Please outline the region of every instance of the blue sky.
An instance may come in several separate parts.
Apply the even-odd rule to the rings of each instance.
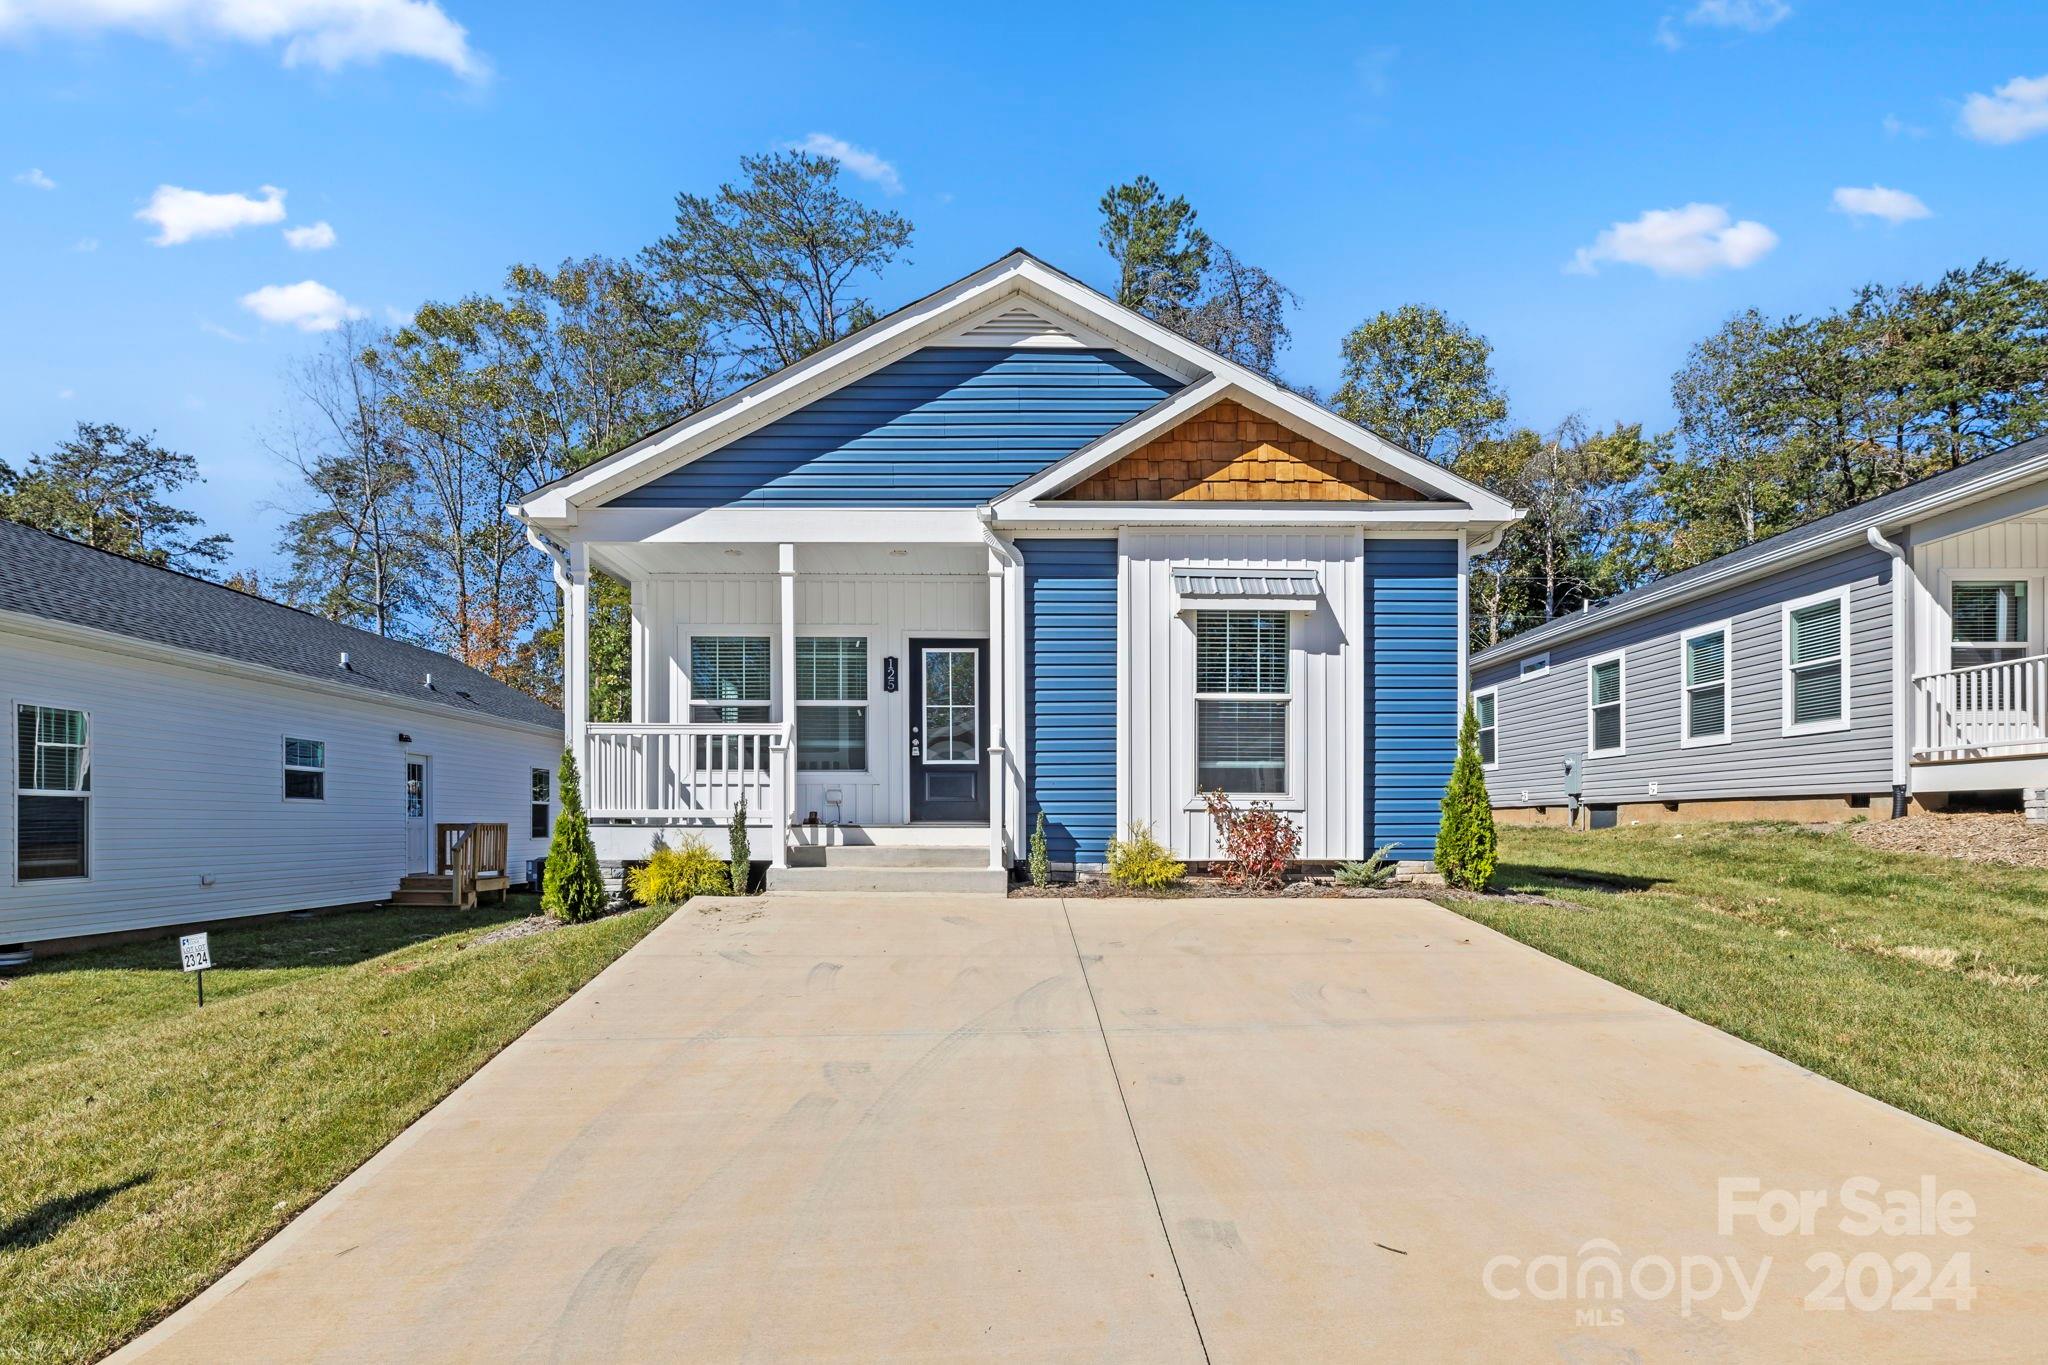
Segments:
[[[1572,5],[1068,6],[545,5],[465,0],[273,0],[259,28],[228,0],[0,0],[0,457],[17,463],[89,418],[149,429],[197,458],[210,483],[187,500],[237,542],[235,563],[267,566],[286,486],[264,440],[280,426],[285,363],[320,340],[304,328],[345,307],[379,319],[496,283],[508,263],[632,251],[664,230],[677,189],[712,189],[747,154],[821,135],[866,152],[854,190],[917,224],[913,253],[875,292],[888,308],[1019,245],[1102,285],[1095,203],[1108,184],[1144,172],[1192,201],[1215,237],[1300,292],[1289,376],[1330,389],[1342,333],[1374,310],[1416,300],[1438,305],[1490,337],[1516,420],[1547,426],[1565,415],[1669,423],[1668,378],[1690,344],[1744,305],[1779,313],[1833,307],[1860,281],[1922,279],[1985,255],[2048,270],[2048,13],[2038,5],[1725,0]],[[333,245],[295,250],[284,234],[324,223]]]

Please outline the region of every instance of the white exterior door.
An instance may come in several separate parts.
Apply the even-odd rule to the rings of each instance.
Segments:
[[[405,757],[405,823],[407,843],[407,872],[417,873],[432,872],[432,829],[430,809],[430,783],[431,761],[428,755],[408,753]]]

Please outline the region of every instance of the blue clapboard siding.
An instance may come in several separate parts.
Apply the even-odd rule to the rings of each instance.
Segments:
[[[1118,553],[1115,539],[1023,540],[1017,542],[1024,561],[1026,734],[1029,785],[1026,799],[1027,838],[1041,809],[1045,812],[1049,858],[1056,863],[1101,864],[1116,825],[1117,617]]]
[[[1000,494],[1162,400],[1180,386],[1176,382],[1113,350],[932,347],[918,351],[610,501],[616,507],[700,507],[738,504],[794,506],[973,506]]]
[[[1371,720],[1368,832],[1372,848],[1397,842],[1393,856],[1403,860],[1432,858],[1440,821],[1440,803],[1455,760],[1458,686],[1458,547],[1454,540],[1376,540],[1365,543],[1367,707]]]

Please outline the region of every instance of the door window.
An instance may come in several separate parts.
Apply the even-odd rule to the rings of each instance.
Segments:
[[[972,648],[931,648],[923,651],[923,722],[926,764],[972,764],[978,762],[979,738],[979,650]]]
[[[425,764],[415,761],[409,761],[406,766],[406,813],[408,818],[417,819],[424,818],[425,811],[424,798]]]

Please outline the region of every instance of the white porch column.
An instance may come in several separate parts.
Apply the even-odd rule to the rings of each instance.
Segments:
[[[794,543],[784,542],[778,545],[778,555],[781,735],[773,747],[771,792],[773,808],[770,817],[770,867],[787,867],[788,821],[793,803],[797,682],[796,639],[796,571]]]
[[[567,742],[587,794],[589,782],[587,732],[589,720],[589,574],[587,545],[579,541],[568,546],[568,565],[560,583],[563,591],[563,706]]]
[[[1007,872],[1008,864],[1005,834],[1005,818],[1009,793],[1007,725],[1008,632],[1006,626],[1006,565],[1000,548],[992,539],[988,546],[987,578],[989,591],[988,612],[990,651],[987,685],[990,722],[989,763],[989,869]]]

